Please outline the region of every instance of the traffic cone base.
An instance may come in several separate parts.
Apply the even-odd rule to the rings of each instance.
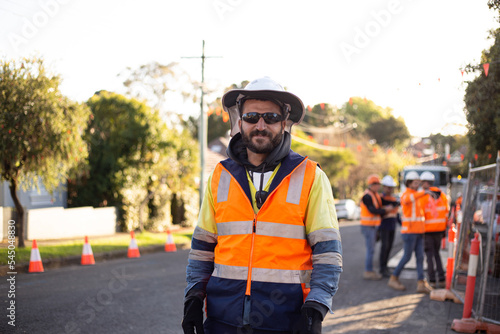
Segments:
[[[33,240],[30,258],[29,268],[29,272],[32,273],[40,272],[44,272],[44,270],[39,250],[37,246],[36,240]]]
[[[95,264],[95,260],[93,254],[92,249],[88,241],[88,237],[86,235],[85,240],[83,247],[81,261],[81,265],[93,265]]]
[[[176,252],[176,246],[174,242],[172,234],[170,230],[167,230],[167,239],[165,245],[165,252]]]
[[[451,291],[447,289],[436,289],[430,292],[430,299],[438,301],[443,301],[450,300],[458,304],[462,304],[462,303],[458,297]]]
[[[136,258],[140,257],[140,254],[137,243],[136,244],[135,236],[133,231],[131,231],[131,239],[128,250],[128,257],[131,258]]]

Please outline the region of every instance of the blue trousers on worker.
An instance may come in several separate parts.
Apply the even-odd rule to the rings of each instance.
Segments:
[[[424,234],[408,234],[402,233],[401,237],[403,241],[403,248],[404,252],[403,256],[394,271],[393,275],[398,277],[406,264],[410,261],[413,251],[415,251],[417,272],[418,280],[424,280],[423,260],[424,261]]]
[[[365,271],[373,271],[373,258],[375,250],[376,236],[377,227],[375,226],[365,226],[361,225],[361,231],[365,239],[366,250],[365,263]]]

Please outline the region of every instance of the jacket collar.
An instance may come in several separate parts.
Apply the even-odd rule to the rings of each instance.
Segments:
[[[280,168],[273,179],[270,186],[269,193],[270,193],[281,183],[283,179],[293,171],[305,158],[289,149],[288,154],[282,159]],[[220,162],[238,182],[250,201],[252,203],[252,199],[249,185],[246,173],[244,166],[233,160],[229,158]]]

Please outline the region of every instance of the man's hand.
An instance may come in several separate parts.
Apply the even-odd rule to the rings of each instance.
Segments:
[[[182,327],[185,334],[204,334],[203,323],[203,302],[200,298],[196,297],[187,298],[184,305],[184,315],[182,323]]]
[[[301,315],[300,319],[293,329],[293,334],[321,334],[322,328],[322,316],[320,312],[313,308],[306,305],[304,305],[301,310]]]

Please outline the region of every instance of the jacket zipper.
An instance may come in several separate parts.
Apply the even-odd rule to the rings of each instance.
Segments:
[[[255,238],[256,230],[256,224],[257,216],[255,213],[252,225],[252,236],[250,252],[250,256],[249,260],[248,269],[247,283],[245,295],[250,296],[251,294],[251,286],[252,270],[253,254]]]

